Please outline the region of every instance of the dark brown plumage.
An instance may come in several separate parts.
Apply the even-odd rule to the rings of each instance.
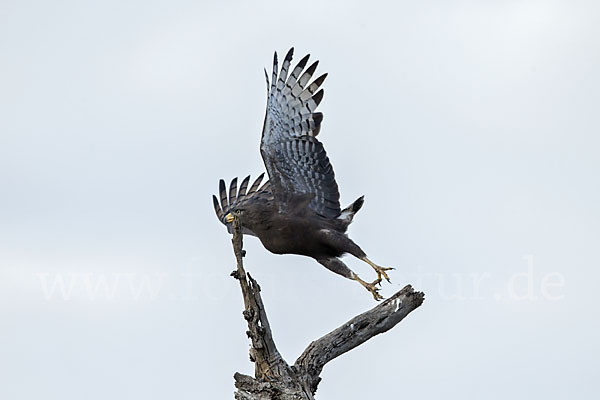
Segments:
[[[371,292],[376,300],[381,299],[376,285],[380,284],[382,277],[389,281],[386,271],[392,269],[377,266],[369,260],[363,250],[346,235],[346,231],[354,216],[363,205],[363,196],[344,209],[340,208],[338,188],[333,170],[322,144],[316,137],[320,130],[323,114],[315,111],[323,96],[323,90],[318,90],[327,74],[322,75],[307,86],[317,66],[317,60],[302,73],[310,56],[305,56],[288,75],[293,53],[293,48],[287,54],[279,71],[276,52],[274,58],[271,84],[267,76],[268,98],[261,143],[261,152],[270,180],[260,187],[264,174],[260,175],[247,192],[250,176],[243,180],[238,191],[236,177],[230,182],[228,194],[224,180],[220,180],[219,189],[220,201],[213,195],[215,212],[222,223],[232,232],[231,223],[235,217],[240,219],[243,233],[258,237],[266,249],[277,254],[296,254],[311,257],[332,271],[360,283]],[[371,283],[364,282],[338,258],[347,253],[366,262],[374,268],[378,278]]]

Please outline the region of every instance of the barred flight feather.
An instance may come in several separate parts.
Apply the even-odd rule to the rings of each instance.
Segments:
[[[237,177],[231,181],[229,191],[229,203],[230,209],[233,205],[236,200],[237,196]]]
[[[281,212],[289,206],[290,195],[314,194],[308,206],[324,217],[337,217],[341,212],[339,201],[339,193],[333,170],[322,144],[315,138],[320,131],[323,114],[315,111],[323,99],[324,91],[320,88],[327,76],[326,72],[310,82],[319,63],[315,61],[305,69],[309,59],[309,55],[304,56],[295,67],[291,68],[293,48],[287,52],[280,69],[276,52],[273,59],[273,68],[267,100],[267,109],[261,143],[261,152],[270,180],[271,190]]]
[[[261,173],[252,185],[248,193],[248,195],[249,195],[255,192],[258,188],[264,176],[264,173]]]
[[[272,93],[275,91],[276,87],[277,78],[278,66],[277,52],[275,52],[274,55],[273,64],[273,68],[271,82],[271,87],[270,92]]]
[[[226,189],[224,180],[221,179],[219,182],[219,190],[221,201],[221,206],[223,210],[228,209],[229,209],[229,207]]]

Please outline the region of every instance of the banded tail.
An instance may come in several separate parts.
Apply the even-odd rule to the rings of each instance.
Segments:
[[[350,205],[342,210],[341,214],[336,219],[342,220],[347,227],[351,223],[353,219],[355,214],[361,209],[364,203],[364,196],[361,196]]]

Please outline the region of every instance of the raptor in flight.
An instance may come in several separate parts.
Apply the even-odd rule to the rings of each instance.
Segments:
[[[315,111],[323,97],[323,89],[318,90],[328,74],[322,75],[309,83],[318,65],[318,60],[305,69],[309,58],[306,54],[290,72],[293,48],[287,53],[279,70],[277,52],[274,56],[271,83],[266,70],[267,90],[267,106],[260,147],[261,154],[269,177],[268,181],[261,186],[264,173],[259,176],[249,188],[250,176],[246,177],[238,187],[236,177],[229,184],[229,194],[223,179],[219,183],[220,204],[217,196],[213,196],[214,207],[218,218],[232,234],[232,222],[239,217],[243,233],[258,237],[266,249],[275,254],[296,254],[311,257],[331,271],[358,282],[368,290],[376,300],[382,299],[378,286],[384,277],[389,283],[387,271],[391,269],[375,265],[360,247],[344,233],[363,204],[362,196],[342,211],[340,206],[339,193],[332,166],[321,143],[317,138],[324,114]],[[363,280],[346,266],[340,259],[346,252],[368,263],[377,272],[377,277],[371,284]]]

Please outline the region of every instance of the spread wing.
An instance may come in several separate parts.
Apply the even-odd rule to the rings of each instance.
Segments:
[[[261,152],[269,177],[274,199],[280,211],[288,211],[299,194],[310,200],[307,206],[324,217],[334,218],[340,215],[339,193],[333,170],[323,146],[316,137],[319,132],[323,114],[315,111],[323,96],[323,90],[318,90],[328,74],[322,75],[308,85],[319,62],[314,62],[304,71],[310,55],[303,57],[288,76],[293,53],[293,47],[287,54],[279,71],[276,52],[274,56],[272,78],[269,88],[269,80],[265,70],[268,92],[267,107],[261,142]]]
[[[227,228],[229,233],[233,233],[232,224],[227,222],[225,217],[232,209],[241,207],[258,202],[265,202],[272,201],[273,197],[271,192],[269,180],[260,187],[264,174],[260,174],[248,190],[248,186],[251,176],[247,176],[241,183],[238,192],[237,185],[237,178],[234,178],[229,185],[229,193],[228,195],[224,180],[220,179],[219,186],[220,203],[216,196],[213,195],[213,200],[214,208],[218,218]],[[243,228],[243,233],[256,236],[254,233],[246,228]]]

